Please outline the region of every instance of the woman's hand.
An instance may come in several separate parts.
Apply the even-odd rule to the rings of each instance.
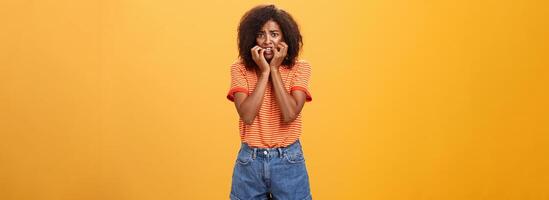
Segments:
[[[265,50],[260,47],[256,45],[251,50],[252,57],[254,61],[258,66],[261,73],[266,74],[268,74],[270,69],[269,64],[266,60],[264,56],[264,52]]]
[[[282,63],[286,57],[287,53],[288,46],[286,43],[282,42],[278,44],[277,47],[273,48],[274,54],[272,61],[271,59],[270,66],[271,70],[276,70],[277,72],[279,68]]]

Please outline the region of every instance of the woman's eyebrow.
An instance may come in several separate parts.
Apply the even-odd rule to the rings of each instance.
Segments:
[[[278,30],[270,30],[270,32],[281,32]]]

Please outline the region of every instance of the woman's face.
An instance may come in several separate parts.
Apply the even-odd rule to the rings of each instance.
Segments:
[[[283,38],[283,34],[279,26],[275,21],[271,20],[268,20],[259,31],[257,34],[256,41],[257,45],[264,49],[265,49],[264,55],[266,59],[266,60],[270,61],[273,58],[274,54],[273,48],[277,47],[279,43],[284,42]]]

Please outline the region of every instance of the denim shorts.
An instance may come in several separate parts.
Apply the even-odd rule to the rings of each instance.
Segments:
[[[268,199],[279,200],[308,200],[312,199],[310,190],[309,179],[305,164],[305,160],[300,141],[298,140],[287,147],[279,148],[251,148],[246,143],[242,143],[236,161],[232,178],[232,183],[230,197],[231,200],[264,200]]]

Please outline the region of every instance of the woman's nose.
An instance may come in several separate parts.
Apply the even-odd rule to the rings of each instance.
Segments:
[[[272,39],[268,34],[265,39],[265,43],[267,44],[271,44],[272,43]]]

